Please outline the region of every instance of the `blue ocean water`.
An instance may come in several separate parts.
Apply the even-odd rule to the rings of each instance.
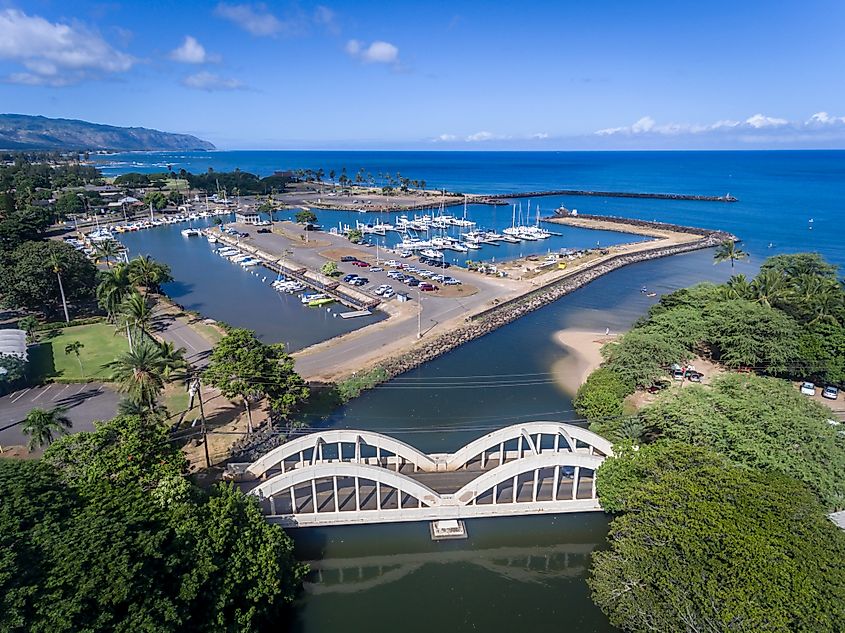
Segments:
[[[427,186],[473,193],[505,193],[566,188],[717,195],[732,194],[740,200],[734,203],[579,197],[537,199],[548,212],[561,204],[584,212],[609,214],[725,229],[737,235],[758,262],[770,254],[815,250],[836,264],[845,266],[841,224],[845,215],[845,150],[811,151],[609,152],[424,152],[322,151],[238,151],[130,153],[95,157],[108,176],[129,171],[156,172],[172,168],[197,172],[239,169],[265,176],[277,170],[304,168],[346,171],[351,177],[361,168],[375,177],[386,172],[425,181]]]

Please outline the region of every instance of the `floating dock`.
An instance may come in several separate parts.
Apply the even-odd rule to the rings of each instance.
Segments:
[[[369,310],[360,310],[356,311],[352,311],[339,314],[341,318],[347,319],[371,315],[373,313]]]

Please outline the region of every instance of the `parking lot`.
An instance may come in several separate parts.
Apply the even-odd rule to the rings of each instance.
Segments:
[[[93,420],[112,419],[121,396],[108,386],[98,382],[91,383],[54,384],[22,389],[0,398],[0,446],[4,451],[12,446],[26,445],[29,439],[22,431],[22,423],[29,411],[35,408],[49,410],[59,406],[67,408],[67,415],[73,424],[70,432],[90,431],[94,429]]]

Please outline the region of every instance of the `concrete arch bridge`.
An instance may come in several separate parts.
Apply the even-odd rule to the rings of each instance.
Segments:
[[[279,446],[250,464],[230,464],[229,476],[258,498],[268,520],[287,527],[341,525],[411,521],[437,521],[465,518],[590,511],[601,510],[595,491],[595,471],[612,452],[611,442],[585,429],[560,422],[537,421],[500,428],[466,445],[452,454],[427,454],[398,439],[371,431],[338,429],[315,432]]]

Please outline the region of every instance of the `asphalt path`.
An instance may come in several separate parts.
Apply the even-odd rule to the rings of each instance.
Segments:
[[[185,359],[194,366],[201,369],[206,366],[213,347],[202,335],[192,329],[187,323],[168,314],[164,314],[155,318],[154,333],[167,341],[175,344],[177,348],[185,348]]]
[[[117,404],[121,398],[111,387],[98,382],[90,383],[51,384],[18,390],[0,398],[0,446],[4,447],[27,444],[29,438],[22,433],[22,423],[29,411],[35,408],[49,410],[60,406],[68,409],[66,414],[72,422],[71,432],[90,431],[94,429],[93,420],[109,420],[115,415]]]

